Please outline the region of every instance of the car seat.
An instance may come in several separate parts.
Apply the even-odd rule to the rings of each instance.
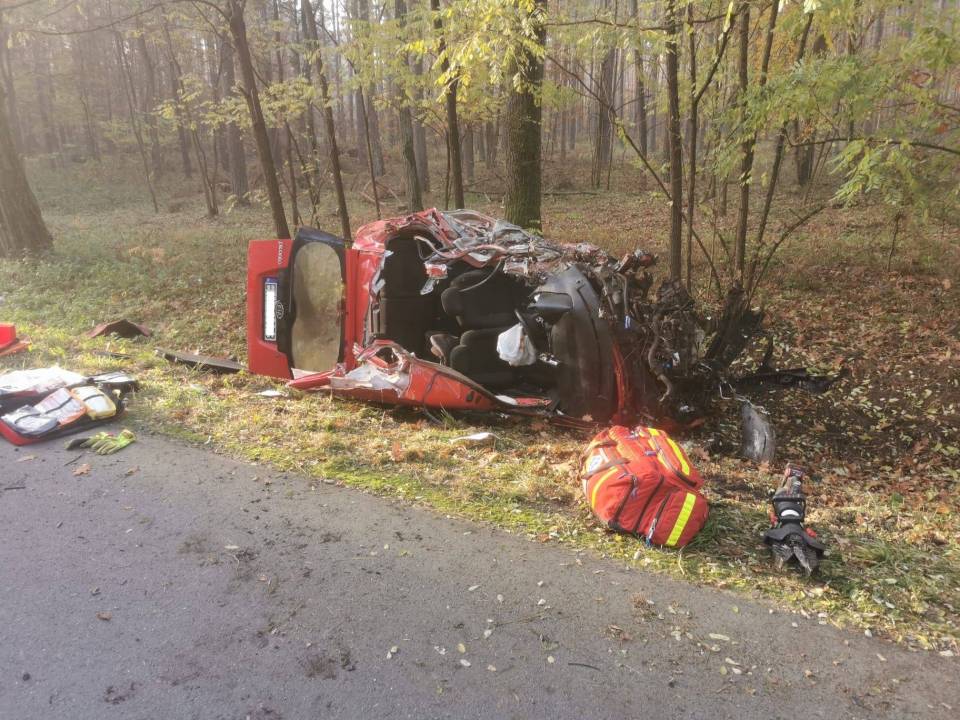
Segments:
[[[515,369],[499,358],[496,347],[498,335],[517,322],[516,309],[522,305],[527,290],[519,280],[490,269],[480,269],[466,272],[456,277],[441,295],[441,304],[445,313],[455,318],[462,331],[458,343],[449,353],[449,366],[480,384],[491,387],[507,387],[517,383],[518,374]]]

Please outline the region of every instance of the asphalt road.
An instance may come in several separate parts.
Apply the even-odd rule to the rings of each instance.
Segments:
[[[147,437],[112,458],[67,453],[59,442],[19,449],[0,444],[0,719],[93,719],[508,718],[711,718],[956,718],[960,712],[957,659],[913,652],[740,597],[663,578],[603,560],[331,485],[232,460],[156,437]]]

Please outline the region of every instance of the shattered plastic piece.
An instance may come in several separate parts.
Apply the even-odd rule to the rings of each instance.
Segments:
[[[486,445],[494,445],[496,441],[496,435],[490,432],[481,432],[455,438],[449,441],[455,444]]]
[[[153,334],[148,328],[142,325],[135,323],[124,318],[99,324],[86,334],[91,338],[109,335],[116,335],[122,338],[128,339],[140,336],[149,337]]]
[[[284,393],[274,389],[268,389],[258,393],[258,395],[263,397],[270,398],[284,398],[288,396]]]
[[[741,425],[742,437],[741,452],[744,457],[759,463],[770,463],[774,460],[776,449],[776,437],[775,432],[769,420],[769,415],[746,400],[741,406]]]
[[[173,363],[183,364],[204,371],[208,371],[217,374],[230,374],[238,372],[244,369],[244,365],[228,359],[180,352],[161,348],[156,351],[165,359]]]

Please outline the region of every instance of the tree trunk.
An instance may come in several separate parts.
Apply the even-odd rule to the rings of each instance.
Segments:
[[[35,81],[36,103],[44,142],[43,151],[55,166],[60,159],[61,146],[56,122],[54,116],[53,95],[54,91],[52,79],[46,38],[35,38],[33,42],[35,67]]]
[[[12,138],[15,149],[19,152],[23,150],[23,142],[16,100],[15,87],[12,66],[8,44],[9,32],[3,26],[3,14],[0,12],[0,76],[2,76],[2,84],[0,84],[0,94],[6,93],[6,107],[2,108],[7,114],[8,128]]]
[[[682,144],[679,101],[677,23],[677,9],[676,0],[668,0],[667,4],[666,31],[668,35],[666,46],[666,79],[668,94],[668,126],[671,208],[670,237],[669,246],[671,279],[677,281],[682,280],[682,225],[683,221],[682,154]]]
[[[457,113],[457,106],[458,80],[454,77],[444,89],[444,95],[447,123],[447,140],[454,199],[454,203],[457,208],[463,208],[465,204],[459,127]],[[449,62],[446,57],[442,21],[440,17],[440,0],[431,0],[431,9],[434,14],[434,27],[439,37],[439,52],[443,58],[440,65],[441,72],[446,74],[449,70]]]
[[[246,165],[246,159],[240,129],[236,122],[229,122],[226,126],[226,143],[227,159],[231,180],[231,190],[236,199],[237,203],[243,206],[249,206],[249,183]],[[234,49],[228,38],[220,35],[219,40],[222,92],[225,97],[236,96],[236,83],[234,61]]]
[[[597,121],[594,139],[594,154],[591,175],[591,185],[595,188],[599,188],[605,176],[609,163],[612,146],[612,108],[614,100],[614,90],[613,86],[615,65],[615,50],[609,49],[601,62],[599,87],[597,89]]]
[[[462,141],[462,149],[465,178],[468,183],[473,183],[475,178],[475,145],[473,124],[468,123],[465,128]]]
[[[696,35],[694,25],[694,7],[691,2],[687,8],[688,59],[690,90],[691,95],[688,128],[688,156],[687,205],[686,262],[686,284],[688,290],[692,290],[693,239],[696,204],[697,157],[698,147],[699,121],[698,110],[699,100],[697,82],[697,74]]]
[[[140,110],[147,128],[150,145],[150,154],[152,170],[155,177],[162,175],[162,153],[160,143],[157,119],[154,110],[157,103],[157,89],[155,67],[147,46],[144,33],[141,29],[137,36],[137,50],[140,57],[144,73],[144,87],[140,99]]]
[[[497,160],[498,140],[498,122],[488,121],[485,128],[486,136],[486,145],[485,166],[490,167],[495,165]]]
[[[20,157],[16,148],[9,118],[5,92],[0,85],[0,256],[11,257],[47,249],[52,246],[52,238],[43,220],[38,204],[30,186]]]
[[[404,164],[407,201],[407,211],[414,212],[423,210],[423,204],[415,150],[415,135],[410,108],[405,93],[402,89],[398,89],[399,121],[401,141],[401,152]],[[394,0],[395,16],[399,24],[403,27],[407,10],[404,0]],[[408,67],[406,53],[403,57],[404,66]]]
[[[426,141],[426,128],[418,117],[414,123],[414,149],[416,158],[418,175],[422,191],[429,192],[431,188],[429,170],[429,162]],[[419,78],[423,71],[423,61],[419,55],[413,64],[414,75]],[[422,98],[422,91],[418,82],[415,94],[415,99],[418,103]]]
[[[152,173],[140,127],[139,120],[136,115],[134,89],[133,81],[126,57],[126,52],[122,36],[119,31],[114,31],[115,44],[125,96],[128,108],[130,126],[135,137],[142,162],[146,182],[155,213],[159,213],[159,207],[153,183]]]
[[[539,229],[541,225],[542,175],[541,157],[542,153],[542,108],[537,97],[543,81],[544,69],[542,60],[525,48],[520,57],[524,66],[519,68],[523,76],[522,88],[511,87],[505,112],[506,148],[506,190],[504,200],[506,220],[522,227]],[[532,13],[532,19],[535,25],[536,40],[542,47],[545,42],[546,30],[544,19],[546,0],[537,0]]]
[[[351,242],[351,231],[342,176],[332,107],[330,103],[328,81],[324,71],[323,60],[320,50],[316,21],[310,0],[301,0],[305,26],[304,33],[307,40],[312,41],[316,74],[320,85],[320,99],[322,104],[327,147],[336,192],[343,239],[347,242]]]
[[[170,83],[177,125],[178,142],[181,159],[182,168],[184,176],[188,179],[192,177],[192,165],[190,157],[188,140],[185,126],[180,107],[179,90],[179,81],[177,75],[174,70],[174,63],[172,58],[169,63],[169,71]]]
[[[756,131],[742,144],[741,193],[735,250],[735,255],[738,279],[741,285],[744,281],[747,225],[752,169],[757,138]],[[770,16],[766,32],[760,68],[759,86],[762,87],[766,84],[774,37],[774,32],[778,18],[779,0],[775,0],[770,7]],[[746,48],[749,38],[749,5],[745,5],[743,23],[741,27],[741,43],[739,65],[739,78],[741,92],[745,94],[748,81],[748,61]]]
[[[74,70],[76,77],[76,88],[78,97],[83,113],[83,128],[88,155],[97,162],[101,162],[100,142],[94,117],[90,107],[92,100],[89,81],[92,71],[89,60],[89,52],[91,48],[92,38],[87,36],[77,38],[73,46],[73,54]]]
[[[368,136],[368,143],[370,147],[372,164],[376,176],[382,176],[385,172],[384,159],[381,140],[379,115],[375,106],[373,99],[376,95],[373,84],[366,84],[364,104],[366,115],[366,123],[364,131]],[[370,13],[368,0],[358,0],[358,17],[364,24],[363,31],[365,35],[369,35]]]
[[[268,133],[262,111],[250,49],[248,43],[245,22],[243,16],[243,6],[239,0],[229,0],[229,23],[231,34],[240,65],[244,86],[242,90],[251,116],[251,123],[270,204],[275,228],[278,238],[289,238],[290,234],[287,223]]]
[[[642,52],[639,48],[634,48],[635,79],[636,115],[637,132],[640,150],[646,157],[648,150],[648,120],[647,113],[644,60]],[[640,26],[640,18],[638,6],[638,0],[631,0],[631,7],[634,19]]]
[[[739,182],[740,194],[734,252],[735,269],[738,279],[742,284],[745,266],[747,223],[749,214],[750,178],[753,156],[753,144],[747,139],[741,143],[741,166]],[[749,46],[750,24],[750,5],[746,3],[742,12],[739,39],[738,74],[740,101],[744,104],[749,82]],[[742,114],[746,112],[745,107]]]
[[[216,166],[216,146],[214,142],[214,164],[212,171],[208,164],[200,133],[199,124],[194,120],[189,102],[184,101],[181,108],[183,115],[186,119],[191,141],[193,145],[203,188],[208,217],[216,217],[219,213],[215,184]],[[164,19],[163,27],[170,63],[171,70],[174,74],[179,90],[179,96],[182,101],[188,96],[182,79],[183,75],[181,66],[177,58],[167,22]]]

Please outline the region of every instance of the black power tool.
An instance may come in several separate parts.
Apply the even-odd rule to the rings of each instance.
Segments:
[[[802,486],[806,473],[803,468],[789,463],[785,469],[781,484],[772,497],[771,528],[764,533],[764,542],[771,547],[777,569],[781,569],[794,558],[809,576],[818,568],[825,547],[812,530],[804,527],[806,499]]]

